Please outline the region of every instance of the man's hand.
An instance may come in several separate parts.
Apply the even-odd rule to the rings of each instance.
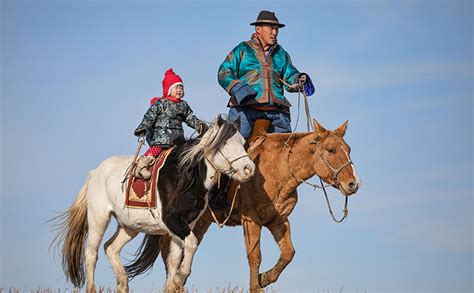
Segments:
[[[299,83],[304,85],[305,83],[306,85],[307,79],[307,75],[303,73],[301,75],[300,73],[299,79]]]

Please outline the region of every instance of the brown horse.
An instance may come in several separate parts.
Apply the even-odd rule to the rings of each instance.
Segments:
[[[315,175],[319,176],[323,181],[340,190],[343,195],[348,196],[356,192],[361,184],[350,158],[350,147],[343,139],[347,126],[347,121],[333,131],[324,129],[317,121],[313,119],[314,132],[278,134],[263,134],[252,143],[249,151],[256,167],[254,179],[240,185],[237,208],[233,209],[229,220],[226,225],[242,225],[244,230],[245,242],[250,270],[250,292],[259,292],[268,285],[275,282],[285,268],[291,261],[295,253],[291,239],[290,226],[288,218],[297,203],[297,187],[304,181]],[[136,258],[133,263],[126,268],[131,278],[151,268],[161,249],[163,259],[167,258],[170,237],[147,235],[144,240]],[[280,256],[276,264],[269,270],[259,275],[259,269],[261,262],[260,240],[262,227],[268,228],[280,248]],[[201,218],[193,230],[200,242],[213,220],[210,213],[206,212]],[[216,216],[219,221],[224,221],[226,214],[217,212]],[[228,198],[230,202],[233,198],[235,186],[231,186]]]

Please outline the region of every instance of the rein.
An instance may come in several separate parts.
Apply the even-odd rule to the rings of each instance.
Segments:
[[[220,148],[219,147],[218,151],[227,162],[229,165],[229,169],[227,170],[224,170],[224,174],[227,171],[227,173],[229,173],[231,175],[235,174],[237,172],[232,165],[234,163],[239,160],[249,156],[247,153],[244,155],[238,157],[232,160],[229,160],[222,152]]]
[[[241,189],[240,183],[236,188],[236,190],[235,190],[231,204],[230,211],[226,218],[225,219],[222,223],[218,220],[214,212],[210,207],[208,204],[208,208],[211,214],[214,221],[217,225],[219,228],[223,228],[230,218],[234,209],[235,202],[237,197],[237,194],[240,193],[240,187]]]
[[[332,185],[324,185],[322,179],[318,176],[321,185],[310,183],[296,176],[291,167],[289,160],[291,152],[293,145],[289,146],[288,142],[290,141],[293,136],[298,125],[299,118],[300,114],[300,93],[304,95],[305,112],[307,120],[307,131],[309,132],[312,130],[314,133],[314,128],[312,127],[311,118],[308,100],[306,93],[304,91],[298,91],[298,97],[297,118],[294,130],[287,140],[284,142],[285,147],[290,147],[288,154],[287,161],[288,166],[291,174],[297,181],[297,182],[304,183],[310,186],[315,190],[318,188],[323,190],[327,204],[329,212],[333,220],[337,223],[341,223],[347,218],[349,210],[348,209],[348,196],[345,196],[345,200],[342,219],[337,220],[332,210],[332,209],[326,189],[326,188]],[[332,166],[323,155],[318,141],[312,142],[308,141],[308,143],[313,144],[313,143],[318,145],[320,152],[320,156],[323,160],[326,165],[333,173],[332,180],[340,187],[342,187],[338,181],[337,177],[342,170],[346,167],[353,164],[346,152],[342,147],[348,158],[348,162],[343,165],[337,169]],[[291,87],[291,85],[280,79],[285,86]]]

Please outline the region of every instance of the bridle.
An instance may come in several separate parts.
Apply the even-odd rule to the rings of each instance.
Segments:
[[[332,218],[336,223],[340,223],[347,218],[348,214],[348,196],[345,196],[345,202],[343,212],[343,216],[340,220],[336,219],[332,210],[328,195],[325,188],[332,185],[325,185],[320,177],[319,178],[321,185],[310,183],[305,180],[298,178],[292,169],[289,160],[291,152],[292,146],[291,146],[288,153],[287,162],[288,167],[291,174],[298,182],[304,183],[310,186],[314,189],[318,188],[323,190],[326,200],[329,211]],[[348,161],[341,166],[336,168],[331,164],[323,154],[321,145],[318,140],[311,141],[307,140],[309,144],[316,144],[319,150],[319,155],[317,159],[321,158],[324,163],[333,173],[331,177],[334,185],[345,190],[342,185],[339,181],[338,176],[343,169],[348,166],[353,165],[353,163],[348,154],[345,150],[341,144],[341,148],[347,156]],[[285,147],[288,147],[288,142],[292,135],[288,139],[285,143]],[[323,141],[328,137],[326,136]]]
[[[216,171],[216,175],[214,175],[214,178],[220,177],[220,174],[225,174],[231,176],[238,172],[233,166],[234,163],[246,157],[248,158],[249,156],[247,153],[231,160],[232,159],[227,158],[225,154],[222,151],[220,147],[219,147],[217,151],[226,161],[228,165],[228,168],[222,169],[215,166],[207,156],[205,158],[208,162]]]
[[[319,149],[320,153],[318,159],[321,158],[327,167],[331,170],[333,174],[332,174],[331,178],[335,186],[341,187],[342,186],[339,181],[338,176],[343,169],[348,166],[353,165],[353,163],[349,156],[347,152],[343,147],[341,144],[341,148],[345,154],[347,158],[347,162],[338,168],[333,167],[331,164],[323,154],[321,145],[316,140],[312,142],[308,142],[311,144],[316,144]]]
[[[218,151],[221,155],[227,162],[229,166],[229,168],[221,171],[221,172],[226,174],[228,175],[232,175],[238,172],[237,171],[233,166],[233,163],[237,162],[239,160],[247,157],[248,159],[249,157],[249,156],[246,152],[245,154],[231,160],[227,158],[221,150],[219,147]],[[217,169],[215,170],[220,170],[218,169]]]

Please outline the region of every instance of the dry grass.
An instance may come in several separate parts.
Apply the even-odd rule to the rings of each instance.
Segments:
[[[24,290],[12,287],[8,288],[0,288],[0,293],[80,293],[80,290],[76,288],[71,289],[67,288],[63,289],[39,288],[28,290]],[[247,293],[250,291],[236,286],[232,288],[230,284],[227,288],[223,288],[207,289],[204,293]],[[164,290],[157,290],[139,291],[131,289],[129,293],[162,293]],[[115,289],[111,288],[99,287],[97,293],[115,293]],[[193,286],[183,292],[188,293],[196,293],[203,292],[205,291],[200,291]],[[279,292],[271,288],[270,288],[265,291],[268,293],[276,293]]]

